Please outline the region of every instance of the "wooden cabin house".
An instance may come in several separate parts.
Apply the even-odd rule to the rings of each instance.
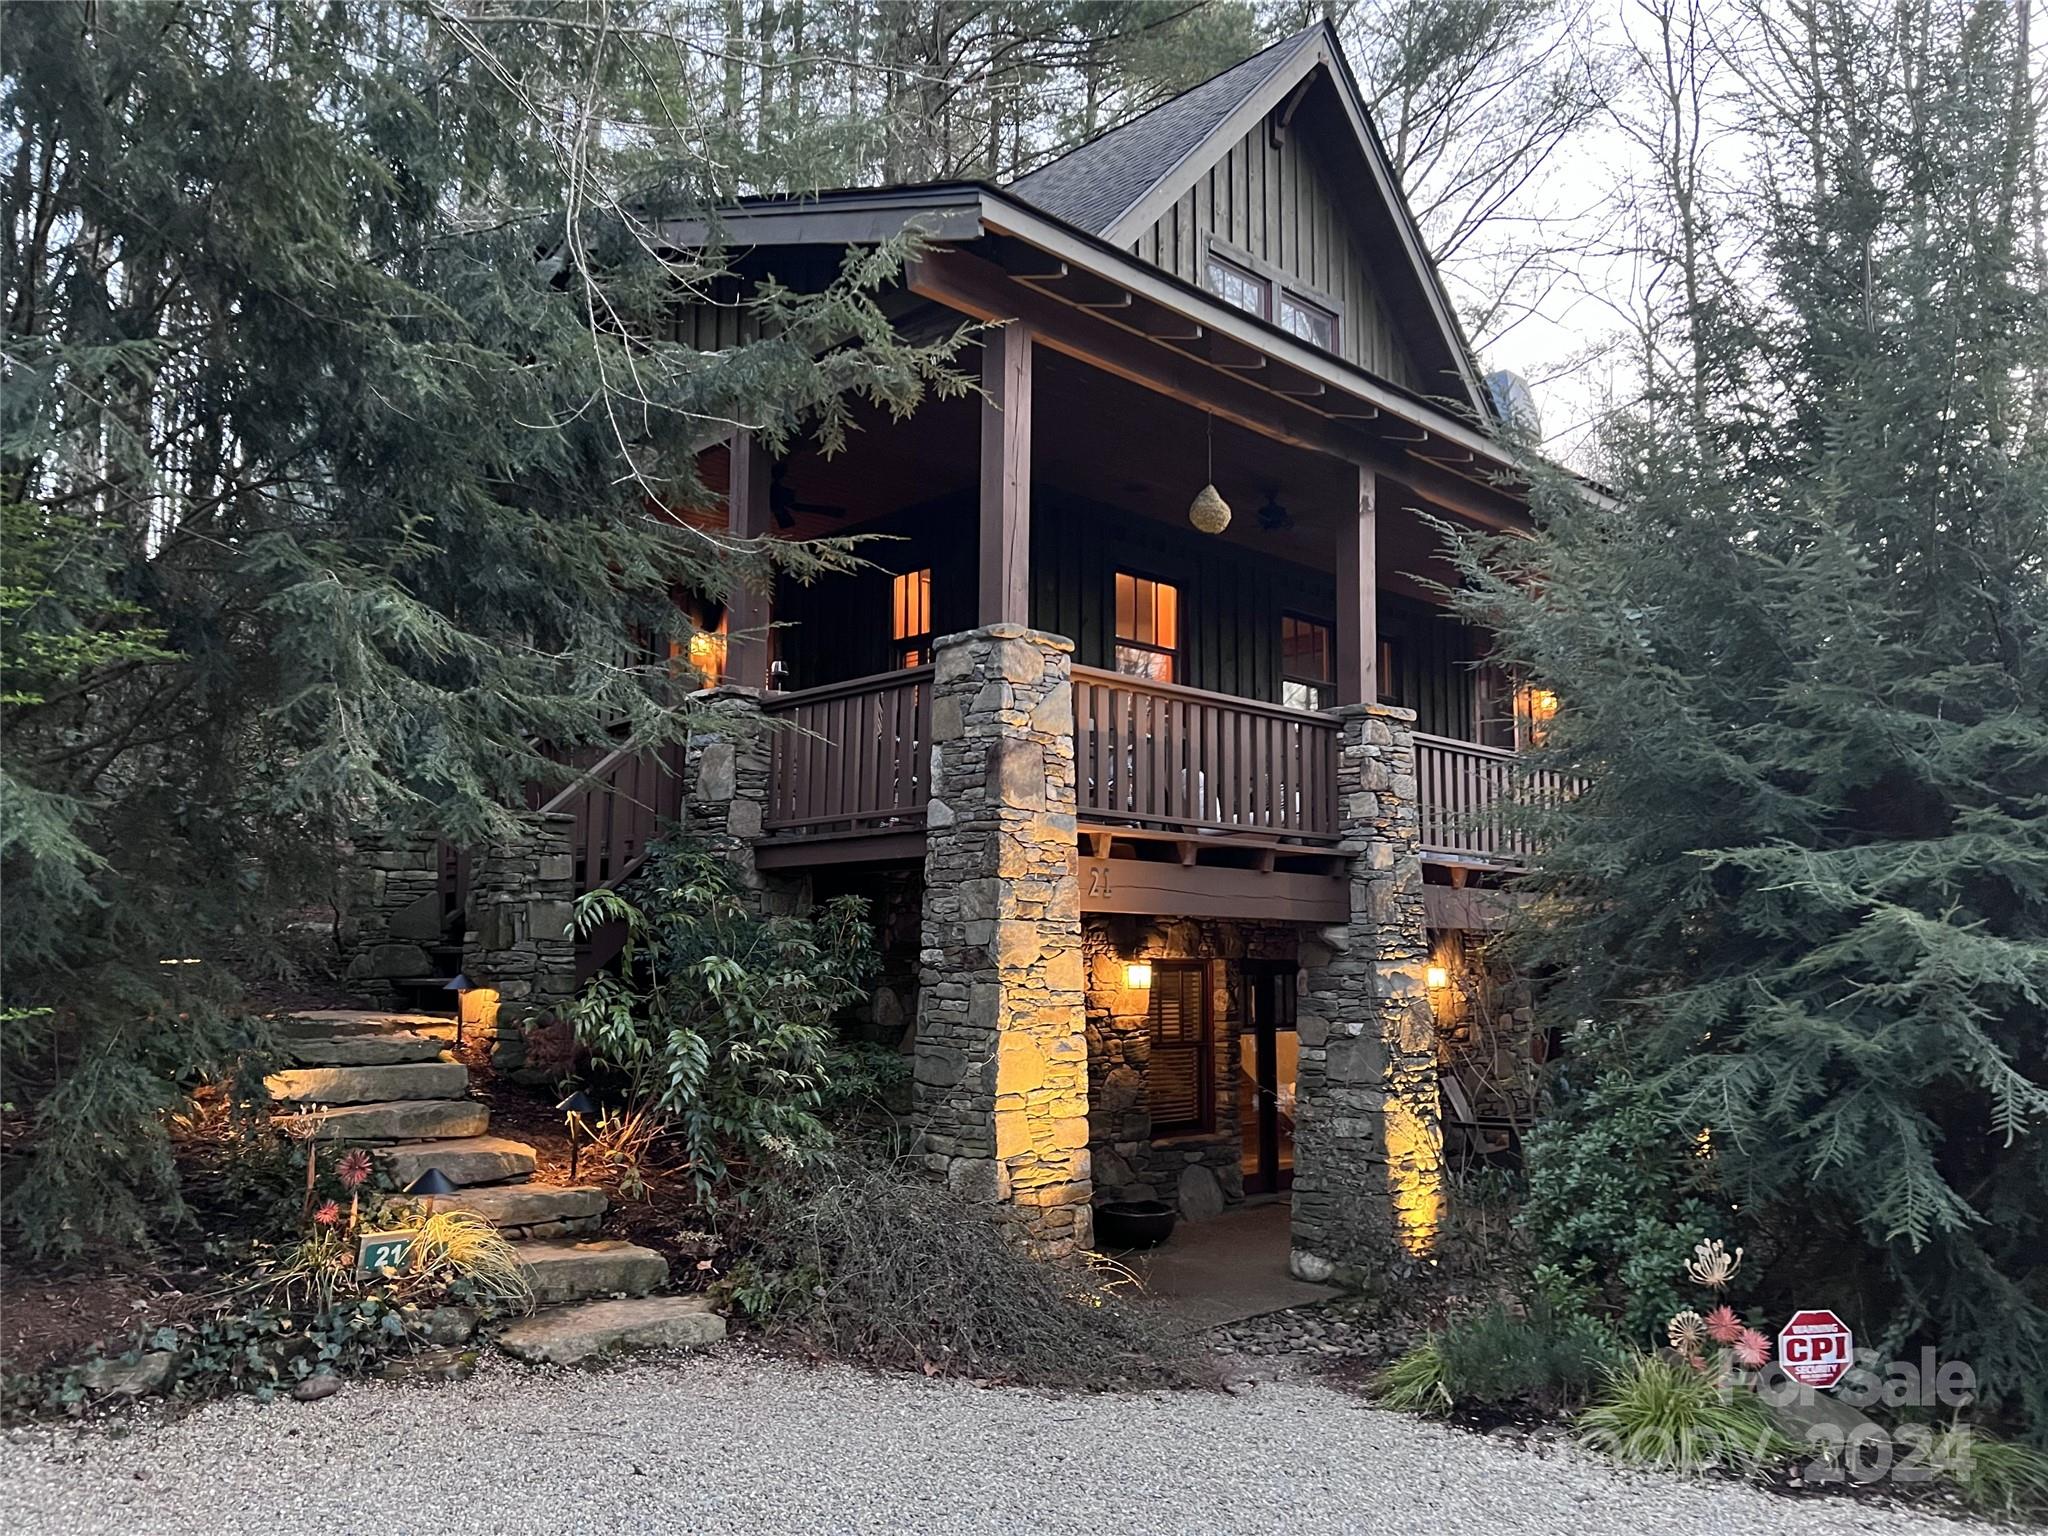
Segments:
[[[1498,815],[1519,740],[1541,712],[1482,665],[1487,643],[1442,606],[1439,521],[1481,529],[1517,529],[1527,516],[1487,393],[1332,31],[1317,25],[1007,186],[955,183],[752,200],[723,221],[740,276],[801,284],[836,270],[844,249],[918,230],[924,243],[889,302],[908,333],[979,321],[982,397],[933,403],[904,423],[867,417],[843,453],[774,459],[744,432],[706,457],[736,533],[779,537],[878,533],[869,570],[739,599],[723,617],[723,654],[696,657],[730,716],[758,710],[782,730],[706,734],[660,760],[620,759],[557,805],[560,844],[509,874],[436,869],[470,904],[469,980],[540,999],[565,988],[560,902],[632,865],[662,810],[727,851],[767,897],[870,896],[887,954],[871,1024],[911,1055],[923,1154],[962,1190],[1013,1206],[1047,1249],[1087,1245],[1096,1204],[1150,1196],[1197,1219],[1263,1191],[1290,1195],[1295,1270],[1316,1279],[1431,1241],[1443,1158],[1437,1015],[1465,932],[1483,926],[1526,851]],[[750,322],[747,309],[705,304],[676,319],[701,346],[731,345]]]

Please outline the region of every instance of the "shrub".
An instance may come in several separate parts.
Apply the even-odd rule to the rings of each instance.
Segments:
[[[646,1113],[681,1144],[700,1195],[725,1182],[737,1161],[802,1163],[820,1152],[829,1140],[821,1114],[836,1065],[832,1017],[862,996],[875,964],[874,941],[859,900],[845,897],[801,914],[763,915],[750,906],[731,865],[683,841],[658,844],[641,876],[625,892],[600,890],[579,899],[575,923],[583,935],[613,921],[624,922],[628,936],[619,973],[594,976],[570,1012],[576,1036],[596,1065],[621,1079],[628,1114]]]
[[[1686,1303],[1679,1287],[1689,1252],[1710,1233],[1730,1230],[1734,1223],[1713,1192],[1711,1160],[1692,1131],[1679,1124],[1663,1098],[1626,1072],[1608,1069],[1581,1091],[1564,1091],[1554,1112],[1537,1124],[1527,1140],[1528,1188],[1520,1222],[1536,1260],[1571,1275],[1595,1280],[1603,1300],[1616,1311],[1625,1334],[1639,1346],[1661,1340],[1666,1320]],[[1589,1039],[1584,1046],[1597,1055],[1604,1043]]]
[[[1190,1341],[1174,1336],[1140,1304],[1120,1294],[1124,1272],[1030,1256],[1007,1218],[946,1188],[915,1162],[857,1145],[779,1179],[761,1191],[747,1234],[746,1256],[731,1279],[734,1302],[759,1324],[832,1355],[885,1367],[1063,1388],[1198,1385],[1212,1380],[1207,1360]]]
[[[1482,1313],[1454,1322],[1400,1358],[1377,1379],[1376,1392],[1387,1406],[1445,1414],[1455,1409],[1529,1407],[1550,1409],[1586,1399],[1604,1372],[1619,1362],[1623,1350],[1609,1329],[1592,1318],[1544,1299],[1519,1316],[1497,1303]]]
[[[1668,1355],[1637,1353],[1606,1373],[1604,1389],[1595,1404],[1578,1418],[1581,1441],[1625,1463],[1697,1472],[1713,1464],[1752,1471],[1797,1449],[1781,1432],[1769,1407],[1758,1396],[1716,1371],[1699,1368]]]
[[[1997,1440],[1975,1429],[1957,1426],[1935,1435],[1927,1458],[1950,1480],[1973,1511],[1998,1519],[2048,1519],[2048,1454],[2028,1446]]]

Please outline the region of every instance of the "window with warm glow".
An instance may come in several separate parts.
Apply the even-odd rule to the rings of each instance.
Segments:
[[[718,608],[715,622],[711,620],[708,609],[689,609],[691,621],[696,627],[686,642],[671,641],[669,651],[671,675],[677,675],[680,669],[677,663],[684,660],[698,676],[700,687],[711,688],[719,685],[726,673],[727,658],[728,619],[722,608]]]
[[[1115,576],[1116,627],[1115,632],[1115,670],[1122,674],[1170,683],[1176,680],[1178,641],[1178,593],[1174,585],[1118,571]]]
[[[917,667],[929,660],[932,634],[931,570],[926,568],[896,576],[892,584],[892,637],[895,643],[895,662],[899,668]]]
[[[1149,1021],[1150,1045],[1147,1088],[1153,1135],[1205,1131],[1213,1124],[1213,1052],[1205,968],[1201,962],[1154,962],[1152,968]]]
[[[1281,643],[1282,703],[1287,707],[1305,710],[1323,710],[1331,700],[1334,680],[1334,631],[1332,625],[1293,615],[1283,615]]]
[[[1546,740],[1551,722],[1558,710],[1558,698],[1554,690],[1526,684],[1518,693],[1518,746],[1524,748],[1540,747]]]

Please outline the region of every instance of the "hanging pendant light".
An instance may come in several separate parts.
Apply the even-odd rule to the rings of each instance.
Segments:
[[[1199,531],[1212,535],[1221,534],[1230,524],[1232,511],[1213,483],[1213,413],[1207,416],[1207,455],[1209,480],[1194,497],[1188,512],[1189,521]]]

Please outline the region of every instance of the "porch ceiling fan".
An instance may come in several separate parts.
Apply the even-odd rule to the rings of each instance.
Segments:
[[[798,515],[812,515],[842,519],[846,514],[846,508],[800,500],[786,481],[787,461],[775,460],[772,465],[769,498],[770,511],[777,527],[785,531],[793,527]]]

